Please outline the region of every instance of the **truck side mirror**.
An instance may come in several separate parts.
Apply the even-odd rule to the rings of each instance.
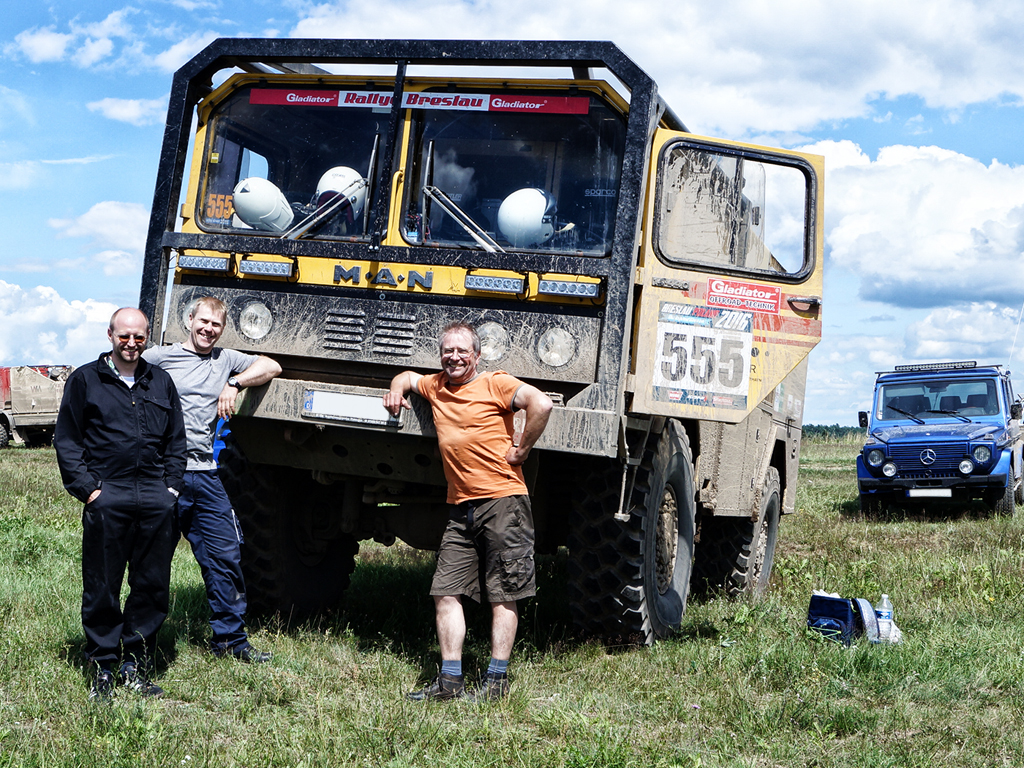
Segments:
[[[1010,409],[1010,415],[1011,419],[1016,420],[1020,420],[1022,416],[1022,404],[1019,400],[1011,404]]]
[[[868,418],[867,412],[862,411],[858,412],[858,416],[859,426],[863,428],[867,428],[869,423]]]

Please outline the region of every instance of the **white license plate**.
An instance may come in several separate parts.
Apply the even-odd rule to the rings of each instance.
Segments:
[[[313,390],[305,390],[301,414],[305,417],[386,426],[401,426],[403,411],[397,417],[393,416],[383,405],[381,396]]]
[[[919,488],[915,489],[907,489],[907,496],[912,497],[923,497],[946,498],[950,498],[952,495],[952,491],[948,488]]]

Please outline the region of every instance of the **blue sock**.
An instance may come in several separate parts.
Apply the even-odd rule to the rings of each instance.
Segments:
[[[487,675],[498,675],[507,674],[507,669],[509,661],[508,659],[502,660],[496,659],[492,657],[487,670]]]
[[[441,672],[446,675],[459,676],[463,675],[462,666],[462,659],[456,660],[442,660]]]

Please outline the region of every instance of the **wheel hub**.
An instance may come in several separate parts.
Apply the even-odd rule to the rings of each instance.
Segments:
[[[678,547],[678,506],[674,489],[670,485],[665,488],[659,511],[656,546],[656,576],[658,589],[660,594],[665,594],[672,584]]]

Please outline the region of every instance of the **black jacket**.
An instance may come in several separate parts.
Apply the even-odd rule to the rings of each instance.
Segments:
[[[186,465],[186,438],[179,397],[170,376],[163,370],[140,359],[135,374],[135,386],[130,389],[113,371],[107,361],[109,353],[105,353],[95,362],[76,369],[67,380],[55,428],[54,444],[64,487],[82,502],[105,481],[129,481],[148,478],[161,480],[170,488],[179,489]]]

